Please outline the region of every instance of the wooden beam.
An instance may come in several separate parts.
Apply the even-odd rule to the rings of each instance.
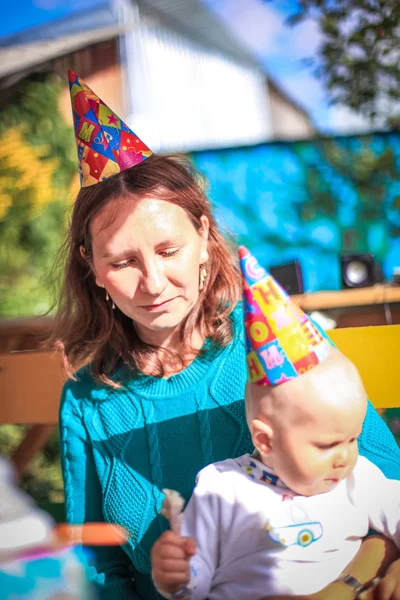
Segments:
[[[61,356],[57,353],[37,352],[25,352],[0,355],[0,424],[56,424],[58,420],[58,411],[60,396],[64,380],[61,371]]]
[[[297,295],[292,296],[293,300],[305,311],[309,312],[315,310],[324,310],[344,307],[361,306],[389,303],[400,303],[400,286],[391,286],[378,284],[371,287],[333,291],[322,291],[309,294]]]
[[[45,350],[49,349],[41,346],[50,338],[54,322],[54,317],[39,317],[37,318],[11,319],[0,319],[0,353],[7,353],[31,350],[39,351],[39,349]]]

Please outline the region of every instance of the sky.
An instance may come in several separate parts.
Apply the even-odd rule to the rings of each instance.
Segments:
[[[0,22],[0,38],[46,23],[52,20],[56,20],[80,11],[89,9],[100,4],[104,4],[104,0],[16,0],[0,0],[1,11],[3,16]],[[16,5],[18,5],[18,11],[14,10]]]
[[[296,12],[297,4],[296,0],[215,0],[201,0],[226,23],[241,42],[254,53],[276,82],[295,100],[308,111],[318,128],[327,133],[351,133],[365,130],[368,126],[367,122],[359,115],[343,107],[335,107],[329,106],[328,98],[320,81],[313,76],[311,68],[303,66],[303,59],[315,56],[321,41],[321,34],[315,21],[308,19],[293,28],[284,23],[289,16]]]
[[[308,20],[295,27],[290,27],[284,23],[286,18],[296,10],[296,0],[200,0],[229,27],[238,40],[248,48],[259,60],[278,84],[297,102],[307,110],[316,126],[324,133],[348,133],[366,130],[367,124],[363,118],[345,108],[329,106],[326,94],[320,81],[313,76],[311,69],[302,65],[302,59],[314,56],[320,43],[321,35],[315,22]],[[3,17],[0,21],[0,38],[54,20],[103,4],[106,0],[18,0],[18,12],[14,11],[15,0],[0,0]]]

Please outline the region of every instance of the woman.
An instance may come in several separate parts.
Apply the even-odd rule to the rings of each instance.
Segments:
[[[153,156],[79,192],[73,211],[67,246],[66,272],[55,336],[63,347],[65,367],[70,378],[64,388],[60,411],[61,448],[67,518],[71,523],[104,520],[122,525],[131,533],[126,547],[97,549],[91,575],[102,590],[101,598],[158,598],[150,579],[150,549],[155,540],[166,527],[166,522],[159,514],[165,488],[176,489],[188,500],[194,485],[196,473],[206,464],[252,451],[251,440],[247,430],[243,403],[246,369],[238,273],[235,255],[216,227],[201,179],[187,160],[174,156]],[[359,450],[391,476],[400,478],[398,449],[384,424],[370,406]],[[366,578],[374,576],[382,559],[378,555]]]
[[[166,525],[159,514],[163,495],[160,490],[167,487],[179,490],[187,500],[190,495],[197,471],[210,462],[251,451],[251,442],[246,429],[243,401],[246,376],[240,309],[232,310],[239,298],[239,279],[233,257],[217,229],[206,198],[187,162],[173,157],[151,157],[141,164],[80,192],[73,213],[70,231],[70,246],[63,299],[64,306],[59,319],[59,338],[63,341],[66,363],[70,376],[81,363],[89,363],[64,389],[60,418],[68,521],[75,522],[107,520],[126,526],[132,534],[127,550],[105,550],[97,560],[96,580],[110,590],[110,599],[127,588],[129,597],[136,588],[138,597],[149,598],[150,547]],[[371,407],[367,416],[360,450],[390,475],[395,476],[396,450],[382,422]],[[378,440],[388,445],[383,451],[368,437],[372,422]]]

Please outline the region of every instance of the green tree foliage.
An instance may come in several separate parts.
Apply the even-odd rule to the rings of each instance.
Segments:
[[[369,117],[373,123],[379,124],[383,122],[394,128],[400,128],[400,72],[399,49],[400,23],[400,2],[396,0],[298,0],[298,11],[287,20],[292,25],[300,23],[310,17],[316,20],[323,35],[323,39],[316,57],[307,61],[314,67],[315,73],[324,83],[332,103],[344,105]]]
[[[37,76],[22,81],[12,92],[0,112],[0,258],[0,316],[22,316],[45,313],[50,308],[49,277],[52,263],[64,235],[69,192],[72,178],[76,172],[76,159],[74,139],[72,131],[60,116],[58,105],[62,82],[53,76]]]
[[[71,184],[76,173],[76,153],[73,130],[61,117],[58,104],[61,90],[65,83],[53,76],[40,75],[31,77],[21,82],[11,90],[0,113],[0,317],[16,317],[42,314],[49,310],[52,303],[52,283],[50,276],[52,264],[64,237],[68,209],[71,197]],[[56,431],[43,451],[38,453],[21,478],[21,486],[38,502],[46,501],[59,502],[63,500],[63,490],[59,459],[58,435]],[[0,455],[9,456],[22,440],[27,427],[7,425],[0,427]]]
[[[58,432],[55,431],[43,451],[37,454],[21,478],[20,487],[27,492],[39,503],[44,502],[59,503],[63,501],[63,486],[59,458],[59,445]],[[5,425],[0,428],[0,456],[5,456],[9,457],[21,442],[28,428],[15,425]]]

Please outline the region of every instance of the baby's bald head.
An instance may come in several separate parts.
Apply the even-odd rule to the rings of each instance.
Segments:
[[[298,494],[309,496],[329,491],[352,472],[358,458],[357,439],[361,432],[367,406],[367,396],[356,367],[337,350],[332,348],[324,361],[309,371],[294,379],[273,387],[258,386],[249,383],[246,390],[246,402],[247,418],[253,441],[263,463],[274,469],[276,474],[287,486]]]
[[[329,408],[342,411],[349,411],[356,403],[367,404],[367,398],[361,378],[354,364],[335,348],[330,348],[327,358],[321,363],[309,371],[294,379],[277,386],[260,386],[248,383],[246,390],[246,411],[249,428],[254,419],[268,420],[272,427],[291,427],[306,422],[315,416],[319,411],[323,411]]]

